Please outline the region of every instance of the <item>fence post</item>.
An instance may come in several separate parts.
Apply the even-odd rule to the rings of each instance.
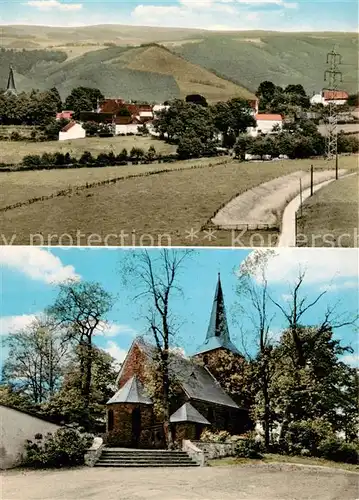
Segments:
[[[313,194],[313,189],[314,173],[314,168],[312,164],[311,167],[311,186],[310,193],[312,197]]]
[[[338,180],[338,167],[339,161],[338,152],[336,153],[336,157],[335,170],[336,180]]]

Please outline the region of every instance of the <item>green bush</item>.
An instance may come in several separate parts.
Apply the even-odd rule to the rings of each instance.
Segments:
[[[261,443],[255,440],[251,435],[250,437],[238,441],[235,448],[235,453],[238,458],[258,459],[262,458],[262,447]]]
[[[318,448],[318,455],[325,459],[353,464],[359,464],[359,447],[353,443],[347,443],[340,439],[335,437],[331,437],[326,439],[321,442]]]
[[[55,468],[82,465],[84,462],[84,454],[91,444],[93,439],[92,435],[82,435],[76,430],[68,428],[61,428],[53,434],[49,433],[43,439],[41,435],[36,435],[34,442],[28,440],[25,446],[26,453],[22,464],[29,467],[42,468]]]
[[[306,420],[291,422],[285,435],[284,440],[286,447],[285,451],[291,454],[309,454],[313,456],[318,456],[318,448],[321,442],[329,437],[334,437],[333,429],[328,421],[319,418],[314,420]]]
[[[27,155],[23,158],[22,163],[22,165],[29,167],[37,168],[41,167],[42,163],[41,157],[38,155]]]

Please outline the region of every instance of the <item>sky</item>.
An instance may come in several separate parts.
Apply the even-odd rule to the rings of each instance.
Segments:
[[[287,31],[358,31],[358,7],[357,0],[161,0],[108,0],[99,2],[91,0],[0,0],[0,24],[24,24],[58,26],[80,26],[98,24],[125,24],[129,25],[196,28],[219,30],[250,30],[257,29]]]
[[[95,344],[110,353],[118,362],[122,362],[135,336],[146,334],[147,326],[144,317],[144,300],[133,300],[138,291],[123,281],[123,270],[130,252],[140,252],[136,249],[106,248],[51,248],[2,246],[0,250],[0,334],[2,338],[25,327],[48,306],[54,302],[58,292],[58,283],[71,279],[100,282],[103,288],[115,296],[115,304],[107,318],[109,326],[95,337]],[[179,326],[176,345],[184,350],[186,355],[193,354],[206,336],[218,274],[220,271],[231,339],[243,353],[242,337],[251,355],[255,352],[255,338],[252,325],[244,313],[240,311],[238,305],[244,306],[248,311],[247,305],[235,294],[238,281],[236,270],[252,254],[250,249],[202,249],[194,252],[188,259],[179,277],[179,284],[184,293],[174,296],[173,309]],[[328,305],[336,305],[336,315],[346,317],[358,315],[358,253],[356,249],[276,249],[277,254],[270,262],[267,273],[271,296],[285,306],[288,299],[290,289],[296,278],[300,269],[306,272],[303,293],[312,299],[322,292],[327,292],[319,303],[303,317],[305,324],[314,325],[321,321]],[[335,330],[335,336],[345,344],[353,347],[355,353],[346,355],[345,361],[355,367],[359,363],[359,346],[357,334],[353,325]],[[284,317],[272,306],[269,311],[270,315],[275,314],[271,326],[271,334],[276,340],[285,326]],[[8,354],[3,346],[0,359],[4,360]],[[150,249],[151,255],[158,256],[159,249]]]

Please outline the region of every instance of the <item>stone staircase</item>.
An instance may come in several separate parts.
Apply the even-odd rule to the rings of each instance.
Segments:
[[[199,466],[186,452],[180,451],[158,450],[144,450],[136,449],[114,448],[104,448],[100,457],[94,466],[97,467],[188,467]]]

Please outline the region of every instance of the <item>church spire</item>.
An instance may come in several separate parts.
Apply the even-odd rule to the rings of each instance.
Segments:
[[[205,341],[197,350],[197,354],[199,354],[210,351],[215,349],[222,348],[232,351],[233,353],[240,354],[238,350],[231,341],[229,331],[225,307],[224,298],[221,281],[220,274],[218,272],[218,279],[214,297],[210,319]]]
[[[13,70],[12,66],[10,66],[9,70],[9,74],[6,91],[5,93],[10,93],[16,95],[17,95]]]

